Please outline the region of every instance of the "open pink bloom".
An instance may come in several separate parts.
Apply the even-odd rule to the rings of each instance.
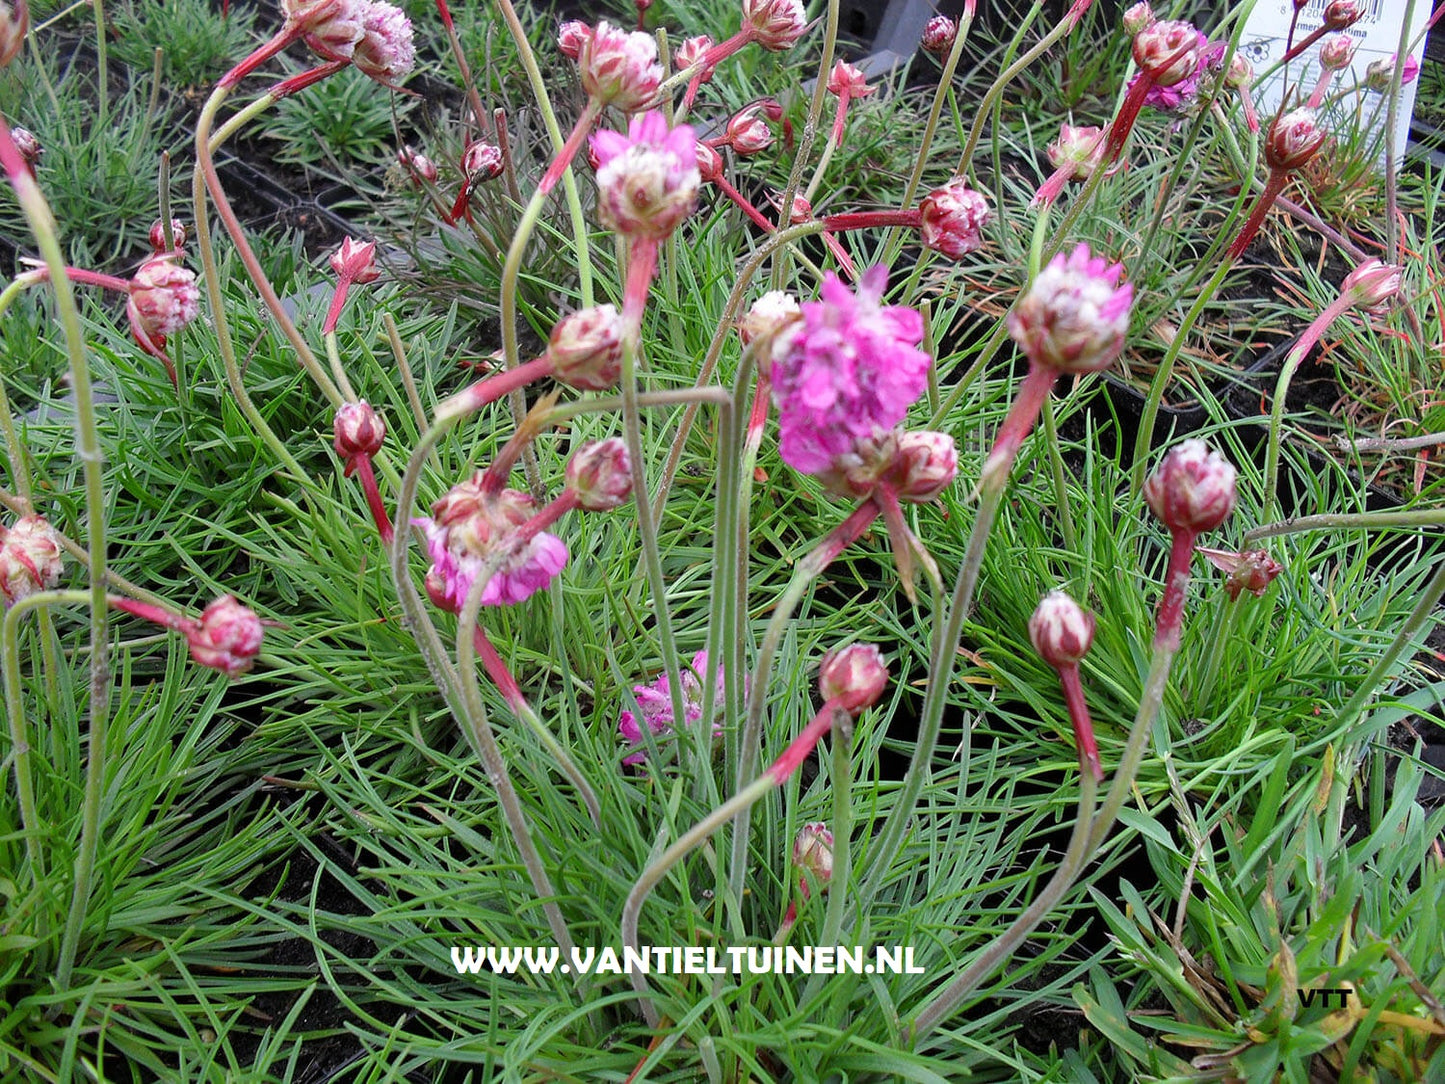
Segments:
[[[433,516],[414,519],[413,524],[422,528],[433,564],[427,579],[437,584],[439,597],[453,610],[460,611],[477,576],[489,559],[501,557],[501,562],[481,592],[482,606],[517,604],[547,586],[565,565],[569,554],[563,541],[544,531],[518,546],[516,531],[533,515],[534,503],[529,495],[507,488],[492,496],[483,485],[484,472],[478,472],[473,478],[454,487],[432,506]]]
[[[373,79],[391,88],[412,71],[415,64],[415,53],[412,24],[401,9],[383,0],[373,0],[363,6],[361,16],[363,35],[355,44],[351,58],[354,66]]]
[[[641,722],[631,710],[624,709],[619,716],[618,731],[633,749],[644,744],[642,722],[657,739],[670,733],[676,728],[670,683],[664,672],[651,684],[633,686],[633,691],[642,715]],[[684,707],[684,724],[695,724],[702,721],[704,693],[701,676],[708,672],[708,657],[705,650],[695,654],[688,669],[681,672],[679,676]],[[724,670],[720,664],[714,672],[714,717],[712,735],[715,739],[722,734],[721,710],[724,693]],[[645,762],[648,751],[644,748],[624,757],[622,763],[631,765]]]
[[[1079,244],[1067,259],[1059,252],[1042,271],[1007,319],[1009,333],[1032,362],[1060,372],[1079,373],[1096,371],[1110,366],[1122,349],[1128,328],[1133,292],[1131,284],[1118,285],[1123,269],[1121,264],[1110,265],[1103,257],[1094,257],[1086,244]]]
[[[627,135],[604,129],[591,136],[591,146],[597,160],[597,182],[599,190],[599,214],[608,226],[625,236],[659,240],[666,238],[694,209],[701,180],[697,165],[695,130],[685,124],[669,129],[663,113],[655,110],[631,118]]]
[[[897,425],[924,390],[931,358],[917,347],[923,336],[923,317],[910,307],[880,305],[887,284],[888,268],[878,264],[864,273],[854,294],[831,272],[825,273],[820,301],[802,304],[803,319],[783,352],[775,353],[772,374],[774,399],[779,409],[780,452],[785,461],[806,474],[827,470],[836,458],[852,451],[858,442]]]

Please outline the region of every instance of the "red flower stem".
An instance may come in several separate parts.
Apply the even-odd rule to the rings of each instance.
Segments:
[[[681,115],[686,115],[690,110],[700,87],[705,80],[710,79],[716,64],[736,53],[753,40],[753,29],[749,26],[744,26],[736,34],[706,51],[697,65],[697,72],[690,78],[681,106]]]
[[[547,196],[560,180],[579,150],[584,139],[604,107],[597,99],[589,97],[588,101],[567,139],[544,175],[538,187],[538,195]]]
[[[532,540],[535,536],[553,525],[566,514],[580,507],[580,498],[573,489],[564,489],[561,495],[555,498],[517,529],[513,539],[515,545],[521,546]]]
[[[131,284],[126,280],[106,274],[73,267],[65,267],[66,277],[73,282],[102,288],[129,294]],[[37,266],[29,272],[39,282],[49,281],[49,268],[44,266]]]
[[[1307,109],[1318,109],[1334,76],[1334,71],[1326,69],[1322,73],[1307,102]]]
[[[338,72],[348,66],[350,62],[344,60],[328,61],[328,62],[290,77],[272,86],[266,95],[274,100],[279,100],[299,92]]]
[[[635,340],[656,266],[658,245],[652,238],[637,238],[632,243],[625,287],[623,318]]]
[[[1071,164],[1067,164],[1052,173],[1039,187],[1030,202],[1030,207],[1050,207],[1063,190],[1068,182],[1075,175],[1075,167]]]
[[[483,627],[479,624],[474,626],[473,635],[474,647],[489,676],[514,714],[518,714],[528,706],[517,682],[489,639]]]
[[[845,279],[856,282],[858,277],[856,265],[847,251],[833,234],[825,232],[823,236],[824,243],[837,261]]]
[[[1078,664],[1072,663],[1058,668],[1058,672],[1074,732],[1074,736],[1081,769],[1090,771],[1097,783],[1104,779],[1100,756],[1080,679]]]
[[[197,626],[197,621],[183,614],[178,614],[158,606],[121,596],[107,596],[107,601],[111,607],[138,617],[174,631],[184,632]]]
[[[1108,127],[1107,139],[1102,157],[1095,170],[1105,169],[1117,159],[1123,150],[1135,122],[1144,104],[1144,99],[1154,84],[1153,78],[1141,69],[1140,76],[1121,105],[1119,112]]]
[[[333,295],[322,329],[323,336],[334,332],[344,307],[352,280],[350,276],[342,275],[338,279]]]
[[[861,693],[831,698],[825,702],[816,715],[764,773],[764,777],[772,780],[774,786],[780,786],[791,776],[813,750],[821,739],[834,725],[840,715],[851,714],[861,701]]]
[[[479,132],[484,130],[484,109],[461,44],[446,0],[436,0],[436,6],[443,25],[466,92],[468,101],[474,116],[476,127]]]
[[[303,35],[303,31],[299,24],[288,21],[277,34],[238,63],[219,80],[218,86],[228,88],[233,86],[261,65],[279,53]]]
[[[1321,25],[1299,42],[1288,50],[1278,63],[1282,64],[1287,63],[1300,55],[1316,42],[1330,32],[1327,26]]]
[[[857,229],[884,227],[898,227],[919,228],[921,221],[921,213],[918,209],[900,210],[854,212],[831,215],[821,218],[826,232],[833,233]]]
[[[994,445],[983,468],[979,485],[980,490],[992,484],[1002,485],[1012,468],[1018,452],[1034,425],[1059,374],[1057,370],[1031,361],[1027,375],[1009,412],[998,431]]]
[[[745,434],[744,445],[748,459],[755,457],[761,442],[762,435],[769,415],[771,384],[770,374],[760,369],[758,375]]]
[[[835,114],[834,123],[830,135],[830,141],[835,145],[840,145],[842,140],[850,96],[846,93],[840,94]]]
[[[473,412],[534,381],[550,375],[552,371],[551,359],[545,354],[509,370],[494,374],[472,385],[439,404],[436,411],[437,420]]]
[[[1241,256],[1260,228],[1269,209],[1285,187],[1290,177],[1289,170],[1271,169],[1265,185],[1249,217],[1224,257],[1231,263]]]
[[[381,539],[385,545],[390,546],[394,537],[394,530],[379,491],[370,456],[360,455],[353,459],[351,465],[360,480],[366,500],[378,530]]]
[[[1172,543],[1164,592],[1158,610],[1154,643],[1156,648],[1163,647],[1172,653],[1178,649],[1191,563],[1198,532],[1178,530],[1172,533]]]
[[[775,228],[774,224],[765,216],[737,189],[720,173],[711,180],[730,199],[757,225],[765,231],[772,232]]]

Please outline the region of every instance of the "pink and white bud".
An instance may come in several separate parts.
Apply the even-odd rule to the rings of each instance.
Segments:
[[[725,138],[736,154],[746,157],[759,153],[769,148],[774,141],[772,130],[759,114],[759,106],[755,103],[739,111],[730,118],[725,129]]]
[[[933,431],[906,431],[898,434],[894,461],[898,479],[898,496],[900,500],[915,503],[923,503],[935,499],[955,480],[958,464],[956,446],[953,438],[945,433]]]
[[[196,318],[199,312],[199,294],[194,273],[176,264],[173,255],[154,256],[142,264],[130,281],[127,313],[132,329],[144,333],[144,339],[158,343]]]
[[[489,561],[501,561],[481,590],[480,602],[483,606],[514,605],[546,587],[565,565],[569,554],[562,540],[542,530],[519,547],[516,531],[537,513],[531,496],[509,488],[493,494],[483,483],[484,472],[478,472],[473,478],[457,485],[433,505],[433,518],[416,518],[411,523],[423,529],[432,565],[427,581],[428,592],[440,607],[456,613],[462,608],[477,578]]]
[[[1247,590],[1262,598],[1270,583],[1283,571],[1283,566],[1272,559],[1265,550],[1256,550],[1238,552],[1197,547],[1197,551],[1202,555],[1217,569],[1226,573],[1225,589],[1232,601],[1236,600],[1243,591]]]
[[[368,0],[282,0],[282,8],[289,26],[300,31],[306,44],[324,58],[335,61],[350,61],[357,44],[365,34],[364,21],[368,13]]]
[[[149,232],[149,241],[153,249],[153,254],[157,256],[169,252],[181,249],[185,244],[187,237],[187,232],[184,224],[181,220],[172,218],[170,222],[170,241],[168,245],[164,223],[158,219],[152,226]]]
[[[223,672],[229,677],[236,677],[250,670],[261,647],[263,636],[262,623],[255,613],[232,596],[223,594],[207,606],[198,622],[191,622],[184,628],[193,660],[199,664]]]
[[[825,701],[844,698],[850,706],[849,711],[855,718],[880,698],[887,684],[888,672],[879,649],[873,644],[854,644],[825,654],[820,666],[819,683],[820,692]]]
[[[1059,139],[1047,145],[1046,154],[1051,164],[1058,170],[1069,167],[1073,179],[1088,180],[1103,158],[1105,142],[1102,128],[1095,126],[1073,126],[1063,122],[1060,128]]]
[[[989,203],[983,194],[970,188],[963,177],[955,177],[945,185],[930,192],[919,202],[920,224],[923,245],[955,261],[985,244],[982,231],[991,219]]]
[[[788,217],[789,223],[795,225],[812,221],[813,217],[811,203],[802,193],[795,193]],[[771,205],[781,211],[781,197],[779,193],[775,193],[769,197]]]
[[[349,283],[367,284],[380,278],[381,272],[375,261],[375,242],[361,242],[347,236],[330,258],[330,265],[339,278]]]
[[[673,64],[679,72],[692,67],[703,59],[706,53],[714,47],[715,43],[709,35],[698,35],[684,40],[673,54]],[[709,78],[713,70],[709,67],[702,72],[704,79]]]
[[[1067,259],[1059,252],[1039,274],[1006,321],[1011,336],[1033,363],[1068,373],[1094,372],[1110,366],[1122,350],[1129,325],[1133,291],[1131,284],[1118,285],[1124,268],[1119,264],[1109,265],[1103,257],[1093,257],[1087,245],[1080,244]]]
[[[958,28],[956,22],[946,15],[935,15],[928,20],[922,32],[921,45],[925,51],[937,57],[945,57],[952,49],[957,36]]]
[[[574,61],[578,59],[582,44],[592,36],[592,27],[580,20],[567,20],[560,25],[557,39],[558,47],[563,56]]]
[[[1365,6],[1358,0],[1334,0],[1325,7],[1323,15],[1323,26],[1330,31],[1339,31],[1347,29],[1361,19],[1365,12]]]
[[[1140,69],[1159,87],[1173,86],[1196,74],[1199,68],[1200,32],[1188,21],[1169,20],[1152,22],[1134,36],[1132,48],[1133,58]]]
[[[415,185],[419,186],[423,183],[436,183],[440,172],[434,162],[408,145],[401,148],[398,152],[398,161],[411,177]]]
[[[621,317],[614,306],[605,304],[580,310],[565,317],[555,325],[550,335],[547,353],[556,379],[572,387],[587,390],[600,391],[615,387],[621,376],[622,341],[624,329]]]
[[[45,518],[35,513],[22,516],[9,530],[0,529],[0,593],[6,607],[35,593],[53,588],[58,582],[63,569],[62,550],[58,535]]]
[[[1124,12],[1121,22],[1124,32],[1132,36],[1136,35],[1151,25],[1156,21],[1152,7],[1146,2],[1141,2],[1133,5]]]
[[[584,444],[569,460],[565,473],[567,485],[577,496],[580,508],[589,511],[608,511],[619,507],[629,499],[633,487],[629,456],[624,441],[616,437]]]
[[[1052,667],[1057,669],[1076,665],[1090,650],[1095,630],[1095,620],[1093,615],[1081,607],[1063,590],[1052,590],[1041,600],[1028,623],[1030,639],[1037,653]]]
[[[807,23],[803,3],[799,0],[742,0],[742,21],[744,29],[749,31],[753,40],[769,51],[782,51],[791,48],[804,33]]]
[[[802,311],[799,302],[785,291],[776,290],[765,293],[751,306],[747,314],[739,320],[737,325],[740,337],[745,346],[756,342],[759,369],[763,367],[764,361],[787,353],[793,338],[801,327]]]
[[[1264,158],[1271,169],[1292,171],[1300,169],[1314,157],[1326,140],[1328,133],[1320,124],[1317,113],[1312,109],[1298,108],[1275,118],[1266,135],[1264,146]]]
[[[696,161],[701,182],[713,182],[723,175],[724,164],[721,154],[713,147],[704,141],[696,141],[695,146]]]
[[[693,212],[701,180],[697,165],[694,130],[685,124],[669,129],[663,115],[655,110],[631,118],[628,134],[600,130],[590,140],[599,160],[597,183],[599,191],[598,212],[605,224],[624,236],[660,240],[669,236],[680,222]]]
[[[793,865],[801,871],[812,876],[820,884],[826,886],[833,874],[833,858],[834,836],[825,822],[815,822],[804,825],[795,836],[791,858]]]
[[[461,168],[468,184],[477,184],[492,180],[502,175],[505,168],[501,149],[497,145],[481,140],[468,143],[461,160]]]
[[[624,31],[603,21],[579,44],[577,58],[583,89],[601,104],[610,104],[625,112],[635,112],[644,108],[655,96],[664,74],[658,61],[656,41],[647,33]]]
[[[1215,529],[1229,517],[1236,503],[1236,471],[1226,460],[1201,440],[1189,438],[1167,453],[1153,473],[1146,480],[1143,492],[1148,506],[1170,531],[1196,534]]]
[[[25,0],[17,0],[13,5],[7,0],[0,0],[0,68],[8,65],[20,51],[29,28],[28,8]]]
[[[1236,51],[1231,58],[1230,64],[1224,76],[1224,82],[1229,86],[1235,89],[1242,89],[1250,87],[1254,81],[1255,75],[1253,67],[1249,60],[1240,52]]]
[[[1347,297],[1351,304],[1367,311],[1378,312],[1399,293],[1402,283],[1403,268],[1372,257],[1363,261],[1350,272],[1342,282],[1341,295]]]
[[[354,66],[371,78],[387,86],[394,86],[411,72],[415,64],[415,52],[412,23],[401,9],[383,0],[372,0],[363,7],[362,21],[363,35],[355,44],[351,58]]]
[[[1337,72],[1349,67],[1353,60],[1357,47],[1354,39],[1348,33],[1341,33],[1327,38],[1321,45],[1319,53],[1319,63],[1325,71]]]
[[[33,175],[36,167],[44,153],[44,149],[36,135],[30,130],[19,126],[10,128],[10,137],[22,159]]]
[[[840,59],[831,71],[826,87],[828,91],[839,97],[851,101],[865,97],[873,93],[876,88],[868,85],[866,76],[861,69]]]
[[[333,419],[334,449],[347,464],[349,473],[351,461],[361,456],[372,457],[380,451],[386,435],[386,427],[380,415],[364,400],[344,403],[338,407]]]
[[[1367,67],[1364,82],[1366,89],[1384,94],[1390,90],[1395,73],[1395,65],[1397,54],[1392,54],[1389,58],[1372,61]],[[1401,76],[1401,85],[1406,85],[1414,81],[1418,76],[1420,68],[1418,61],[1412,56],[1407,56]]]

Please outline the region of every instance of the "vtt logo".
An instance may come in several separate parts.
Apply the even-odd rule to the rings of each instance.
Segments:
[[[1324,1008],[1328,1009],[1333,1006],[1342,1009],[1347,1007],[1349,990],[1342,988],[1320,988],[1308,990],[1304,989],[1298,990],[1303,1007],[1308,1008],[1317,1002]]]

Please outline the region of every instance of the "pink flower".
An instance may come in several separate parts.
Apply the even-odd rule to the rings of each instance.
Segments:
[[[919,204],[921,234],[924,246],[956,261],[984,244],[982,231],[992,217],[986,196],[969,187],[963,178],[955,177],[945,185],[928,193]]]
[[[670,235],[677,225],[693,211],[701,180],[697,165],[694,130],[685,124],[669,129],[663,113],[654,110],[632,118],[627,135],[607,130],[598,131],[590,139],[598,163],[599,213],[605,224],[625,236],[661,240]]]
[[[947,15],[935,15],[928,20],[922,32],[921,43],[923,49],[936,57],[944,57],[952,50],[957,34],[957,24]]]
[[[750,31],[752,38],[769,51],[781,51],[792,47],[805,31],[807,24],[803,3],[799,0],[742,0],[742,18],[744,29]]]
[[[500,563],[482,591],[482,606],[517,604],[548,585],[565,565],[569,555],[564,542],[548,532],[539,532],[525,543],[517,544],[517,529],[531,518],[535,504],[529,495],[507,488],[492,496],[483,487],[484,472],[478,472],[473,478],[454,487],[432,506],[433,516],[414,519],[413,524],[422,528],[433,564],[427,579],[436,578],[439,595],[453,611],[460,611],[477,575],[489,560],[500,559]]]
[[[383,0],[373,0],[364,5],[361,20],[364,35],[356,42],[351,58],[354,66],[370,77],[386,86],[392,87],[412,71],[415,63],[415,53],[412,24],[402,10]]]
[[[664,672],[651,684],[634,686],[633,692],[642,715],[641,723],[631,710],[625,709],[619,715],[618,731],[633,749],[645,744],[641,724],[645,724],[656,739],[674,731],[676,724],[668,676]],[[708,653],[704,650],[696,653],[691,661],[690,668],[679,675],[684,709],[684,723],[690,725],[702,721],[704,693],[701,676],[708,672]],[[714,702],[713,739],[722,735],[721,711],[724,692],[724,670],[720,664],[714,672]],[[624,757],[622,763],[630,765],[645,762],[648,751],[644,748]]]
[[[585,390],[601,391],[616,386],[620,378],[623,328],[621,317],[614,306],[605,304],[572,313],[558,322],[552,330],[547,351],[556,378],[570,386]]]
[[[577,61],[584,91],[603,104],[610,104],[625,112],[634,112],[646,106],[656,94],[664,73],[657,59],[657,44],[648,33],[624,31],[602,21],[578,45]]]
[[[581,20],[569,20],[562,23],[559,30],[557,39],[559,50],[568,59],[577,60],[583,43],[591,37],[592,31],[591,27]]]
[[[1390,89],[1393,79],[1397,54],[1392,54],[1387,59],[1373,61],[1367,66],[1364,82],[1365,87],[1372,91],[1383,93]],[[1418,61],[1412,56],[1407,56],[1401,76],[1402,85],[1409,84],[1418,76],[1420,68]]]
[[[193,660],[199,664],[222,672],[229,677],[236,677],[250,670],[262,644],[263,632],[262,623],[255,613],[230,595],[222,595],[207,606],[198,622],[188,618],[179,628],[186,635]]]
[[[176,265],[174,253],[153,257],[142,264],[130,281],[127,313],[132,328],[143,343],[148,341],[160,347],[166,337],[174,333],[196,318],[199,311],[199,295],[194,273]]]
[[[855,295],[831,272],[825,273],[821,301],[802,304],[803,319],[784,352],[775,353],[772,374],[774,399],[780,411],[780,451],[785,461],[805,474],[828,470],[835,458],[851,451],[858,442],[897,425],[924,390],[931,357],[916,347],[923,337],[922,315],[909,307],[880,305],[888,281],[888,269],[880,264],[863,273]]]
[[[58,535],[45,518],[36,514],[22,516],[11,529],[0,528],[0,594],[6,607],[35,593],[52,588],[58,583],[62,570],[63,557]]]
[[[880,699],[888,681],[888,671],[878,647],[871,644],[853,644],[838,650],[827,652],[820,665],[819,690],[825,701],[842,700],[846,708],[855,718]]]
[[[1236,470],[1223,458],[1200,439],[1187,439],[1169,452],[1145,481],[1144,492],[1146,502],[1153,513],[1172,532],[1196,534],[1215,529],[1229,517],[1236,503]]]
[[[1087,245],[1079,244],[1067,260],[1061,252],[1042,270],[1007,320],[1009,333],[1032,362],[1061,372],[1080,373],[1100,370],[1111,364],[1121,352],[1128,328],[1133,293],[1131,284],[1117,285],[1124,268],[1119,264],[1109,265],[1103,257],[1093,257]]]

